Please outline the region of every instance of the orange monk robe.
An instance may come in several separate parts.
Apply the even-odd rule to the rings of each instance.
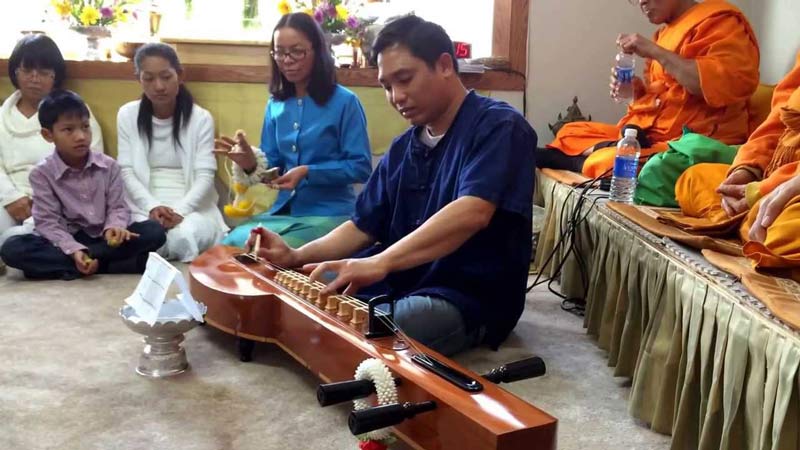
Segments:
[[[774,90],[771,113],[739,150],[733,164],[699,164],[689,169],[680,177],[676,186],[676,197],[684,215],[690,217],[676,220],[676,224],[682,228],[706,234],[732,226],[738,227],[740,236],[745,243],[744,254],[752,259],[757,267],[783,268],[800,266],[800,198],[793,199],[767,230],[767,236],[764,243],[749,242],[749,231],[758,214],[759,200],[793,177],[800,176],[800,52],[794,68]],[[747,170],[763,180],[748,184],[745,192],[751,210],[729,219],[722,209],[720,195],[715,192],[717,187],[733,171],[739,169]]]
[[[798,52],[794,68],[781,81],[776,87],[773,95],[771,112],[766,120],[753,133],[747,143],[740,148],[732,165],[731,171],[740,168],[748,169],[759,179],[766,175],[768,176],[758,184],[757,199],[772,191],[780,184],[793,176],[795,165],[785,167],[800,159],[794,156],[798,142],[785,142],[779,146],[782,137],[786,134],[788,124],[783,121],[791,120],[785,110],[788,106],[793,105],[795,109],[800,109],[800,54]],[[753,194],[753,187],[749,186],[750,193]],[[776,155],[777,150],[783,154]]]
[[[572,156],[579,155],[600,142],[618,140],[623,126],[627,124],[638,126],[645,130],[653,146],[642,151],[643,156],[665,151],[668,141],[681,137],[684,125],[697,133],[709,136],[728,144],[740,144],[747,140],[748,132],[748,100],[759,84],[759,51],[755,35],[744,15],[733,5],[721,0],[708,0],[695,5],[680,17],[656,32],[654,40],[658,45],[683,57],[697,61],[703,97],[690,95],[657,61],[647,60],[644,76],[647,93],[633,102],[627,113],[617,125],[588,122],[571,123],[563,126],[550,146]],[[615,149],[611,147],[593,152],[584,164],[583,174],[592,178],[602,175],[613,167]]]
[[[790,201],[766,231],[766,237],[763,243],[745,240],[743,255],[751,259],[755,267],[766,268],[800,268],[800,195]],[[749,231],[758,214],[758,207],[753,207],[749,212],[741,228],[743,239],[749,235]]]
[[[793,198],[767,229],[764,242],[747,242],[749,231],[758,216],[759,200],[792,178],[800,176],[800,88],[797,88],[790,96],[786,107],[780,109],[780,116],[785,128],[772,154],[771,160],[765,169],[766,178],[759,182],[750,183],[746,188],[748,203],[753,205],[741,228],[741,235],[746,242],[742,252],[758,267],[775,268],[800,268],[800,196]],[[763,157],[751,153],[747,162],[746,166],[756,165],[763,162]]]

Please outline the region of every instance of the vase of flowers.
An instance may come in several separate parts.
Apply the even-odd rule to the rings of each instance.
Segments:
[[[281,14],[287,14],[291,12],[304,12],[312,16],[325,33],[329,47],[347,43],[354,47],[359,45],[368,26],[375,22],[374,18],[358,17],[356,3],[345,0],[321,0],[313,1],[293,0],[281,0],[278,5],[279,10]]]
[[[111,36],[110,27],[119,23],[127,22],[133,15],[134,19],[136,15],[131,6],[140,0],[51,0],[57,14],[65,21],[69,23],[72,29],[86,36],[87,42],[87,59],[100,59],[100,40]]]

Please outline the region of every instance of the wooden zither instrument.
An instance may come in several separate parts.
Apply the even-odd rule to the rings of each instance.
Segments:
[[[461,367],[455,362],[409,338],[394,326],[391,316],[391,302],[382,297],[365,302],[348,296],[321,294],[322,284],[312,283],[306,275],[279,267],[233,247],[217,246],[198,257],[189,268],[191,294],[209,307],[206,318],[209,325],[243,339],[276,344],[323,381],[316,394],[322,406],[369,396],[376,390],[368,380],[353,380],[354,372],[362,361],[373,358],[379,360],[389,369],[397,387],[399,403],[354,411],[349,417],[348,424],[355,435],[390,426],[397,437],[415,449],[434,450],[549,450],[556,449],[556,419],[498,386],[499,382],[508,382],[544,374],[544,365],[540,359],[534,358],[502,366],[482,376]]]

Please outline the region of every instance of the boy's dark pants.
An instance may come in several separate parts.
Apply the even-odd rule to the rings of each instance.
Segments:
[[[79,230],[74,236],[76,240],[88,248],[87,254],[99,261],[98,273],[140,273],[144,271],[149,252],[155,251],[163,245],[166,239],[166,231],[157,221],[149,220],[131,224],[127,230],[140,235],[115,248],[110,247],[103,237],[93,238]],[[22,270],[26,278],[35,279],[59,279],[70,280],[83,276],[77,269],[71,255],[67,255],[45,238],[35,234],[27,234],[10,237],[0,249],[0,257],[8,266]]]

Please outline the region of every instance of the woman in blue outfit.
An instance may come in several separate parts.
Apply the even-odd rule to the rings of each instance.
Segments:
[[[261,225],[283,236],[290,245],[296,247],[322,236],[348,219],[353,212],[356,196],[352,184],[366,182],[371,172],[371,156],[363,108],[354,93],[337,84],[333,58],[327,49],[322,31],[312,17],[303,13],[291,13],[282,17],[273,31],[271,97],[266,109],[260,148],[251,148],[241,130],[232,138],[223,136],[217,141],[216,152],[234,160],[233,181],[247,185],[266,182],[279,191],[276,202],[268,212],[255,216],[229,233],[222,243],[229,245],[243,246],[252,228]],[[268,170],[276,167],[281,175],[271,181]]]

